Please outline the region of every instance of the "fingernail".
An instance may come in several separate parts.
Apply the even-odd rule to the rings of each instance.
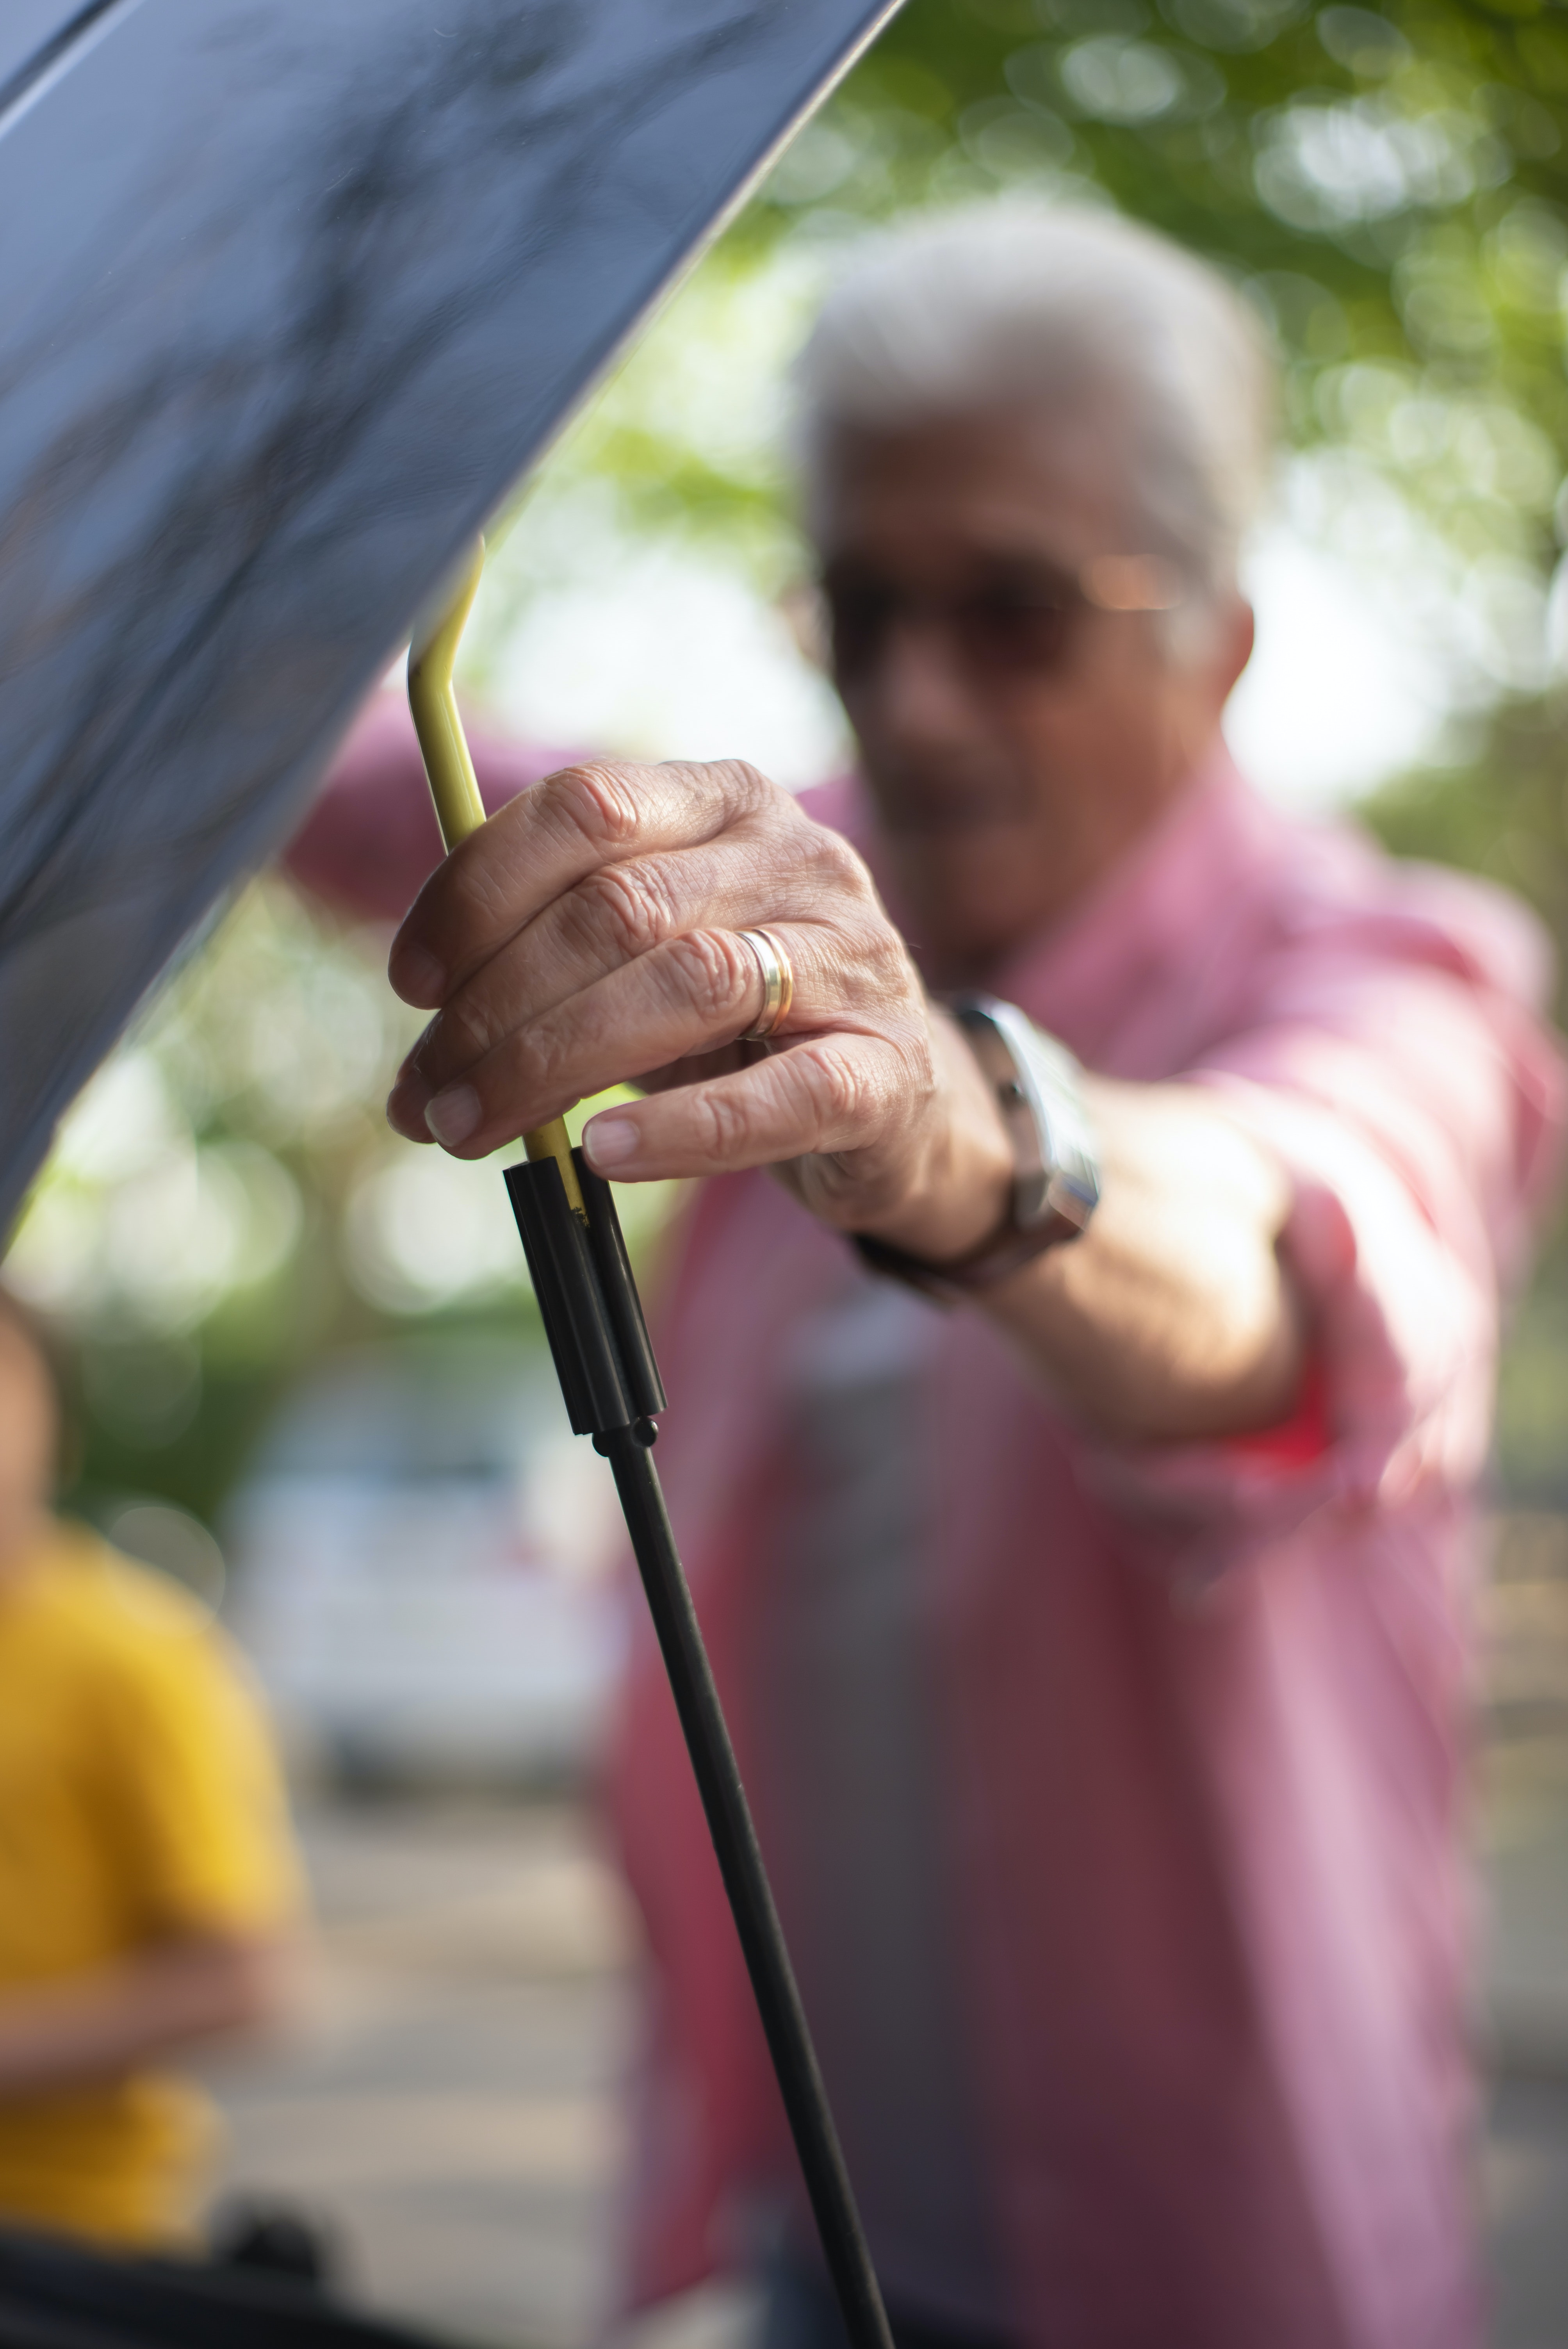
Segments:
[[[635,1122],[606,1114],[591,1121],[583,1131],[583,1146],[594,1172],[604,1173],[614,1166],[624,1166],[637,1154],[640,1145],[640,1130]]]
[[[395,957],[394,987],[403,999],[417,1007],[428,1008],[438,1005],[444,999],[447,979],[445,968],[432,955],[418,947],[401,950]]]
[[[459,1084],[438,1093],[426,1107],[424,1113],[426,1124],[438,1142],[449,1148],[458,1145],[472,1133],[480,1123],[481,1112],[478,1094],[470,1085]]]

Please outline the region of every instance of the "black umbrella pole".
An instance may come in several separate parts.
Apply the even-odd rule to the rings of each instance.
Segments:
[[[727,1729],[648,1444],[652,1429],[622,1429],[595,1441],[610,1461],[750,1980],[837,2297],[853,2349],[892,2349],[889,2328]]]
[[[891,2334],[728,1732],[651,1454],[664,1398],[609,1187],[573,1153],[588,1220],[572,1212],[558,1163],[546,1157],[510,1170],[506,1178],[572,1423],[610,1463],[826,2259],[852,2349],[892,2349]]]

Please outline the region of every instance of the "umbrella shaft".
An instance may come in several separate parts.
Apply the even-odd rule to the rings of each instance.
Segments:
[[[573,1149],[562,1119],[524,1136],[529,1164],[508,1170],[506,1180],[573,1432],[591,1434],[611,1464],[851,2348],[894,2349],[722,1711],[650,1452],[664,1396],[609,1186]],[[415,631],[407,669],[410,705],[445,843],[450,853],[486,821],[451,680],[457,647],[482,573],[483,543],[475,543],[453,600]]]
[[[892,2349],[892,2339],[729,1735],[650,1451],[635,1427],[611,1430],[594,1439],[610,1462],[824,2251],[852,2349]]]

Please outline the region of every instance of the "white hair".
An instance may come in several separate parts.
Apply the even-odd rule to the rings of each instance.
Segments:
[[[1105,399],[1126,437],[1126,527],[1142,543],[1106,552],[1154,553],[1176,565],[1184,581],[1188,616],[1207,615],[1234,585],[1240,544],[1267,487],[1274,433],[1275,371],[1264,332],[1247,303],[1215,271],[1158,234],[1107,212],[1010,201],[927,216],[873,235],[828,297],[796,367],[799,440],[810,502],[835,434],[842,428],[893,429],[928,418],[1023,402],[1068,411]]]

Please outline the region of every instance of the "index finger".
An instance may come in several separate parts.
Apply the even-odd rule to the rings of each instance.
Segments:
[[[394,938],[387,965],[391,985],[403,1000],[425,1009],[438,1007],[539,913],[594,871],[636,854],[706,842],[755,814],[774,796],[775,787],[743,761],[643,765],[631,762],[593,761],[565,768],[519,794],[455,850],[427,881]]]

